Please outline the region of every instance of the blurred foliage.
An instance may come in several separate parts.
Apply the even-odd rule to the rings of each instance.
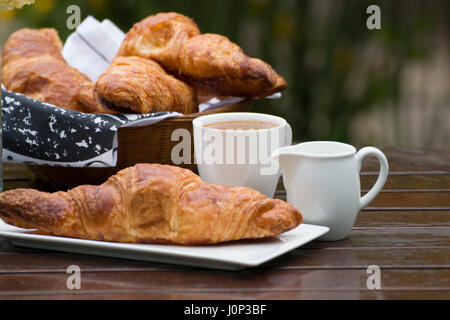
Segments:
[[[405,65],[415,59],[425,59],[429,56],[428,39],[439,29],[445,29],[448,37],[450,2],[418,0],[377,1],[351,0],[342,1],[330,0],[229,0],[225,1],[209,0],[154,0],[150,1],[134,0],[111,1],[105,0],[82,0],[75,3],[81,7],[83,18],[91,14],[100,20],[109,18],[125,32],[136,22],[154,13],[168,11],[177,11],[193,18],[203,32],[223,34],[241,46],[247,54],[267,61],[289,82],[281,100],[259,100],[254,103],[253,111],[270,113],[285,117],[292,124],[295,140],[314,139],[330,139],[340,141],[349,141],[349,127],[355,116],[372,108],[395,104],[400,97],[400,74]],[[56,28],[64,40],[70,33],[66,26],[66,8],[74,2],[65,0],[36,0],[35,5],[2,14],[2,21],[14,21],[14,28],[25,26],[33,28],[48,27]],[[381,30],[370,30],[366,29],[367,7],[376,3],[381,9]]]

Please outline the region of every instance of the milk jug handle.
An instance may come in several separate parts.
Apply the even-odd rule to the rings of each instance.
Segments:
[[[367,194],[360,198],[359,206],[359,210],[360,210],[367,206],[376,197],[383,187],[386,181],[388,174],[389,167],[387,159],[385,155],[378,149],[374,147],[366,147],[359,150],[356,155],[356,161],[358,173],[361,170],[362,162],[366,157],[370,156],[374,156],[378,159],[380,166],[379,174],[376,182]]]

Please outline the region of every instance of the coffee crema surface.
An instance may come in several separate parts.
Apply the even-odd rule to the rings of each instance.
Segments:
[[[272,123],[263,121],[239,120],[235,121],[228,121],[216,122],[209,124],[205,125],[204,127],[222,130],[253,130],[268,129],[273,128],[279,125]]]

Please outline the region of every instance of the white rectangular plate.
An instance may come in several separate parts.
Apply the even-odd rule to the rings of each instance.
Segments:
[[[243,240],[214,245],[190,246],[155,244],[138,244],[97,241],[63,237],[38,235],[29,233],[29,230],[20,229],[6,224],[0,218],[0,237],[10,239],[13,245],[35,248],[68,252],[138,260],[228,270],[237,270],[260,265],[307,243],[319,237],[329,231],[328,227],[305,224],[301,224],[296,228],[275,237],[259,240]]]

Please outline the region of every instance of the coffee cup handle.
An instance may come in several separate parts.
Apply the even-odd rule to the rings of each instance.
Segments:
[[[363,160],[368,156],[375,156],[378,160],[380,164],[380,169],[378,177],[376,182],[367,194],[360,198],[359,206],[359,210],[360,210],[367,206],[379,193],[383,187],[387,179],[388,173],[389,168],[387,159],[385,155],[378,149],[374,147],[364,147],[357,152],[356,157],[356,161],[358,172],[360,172]]]

